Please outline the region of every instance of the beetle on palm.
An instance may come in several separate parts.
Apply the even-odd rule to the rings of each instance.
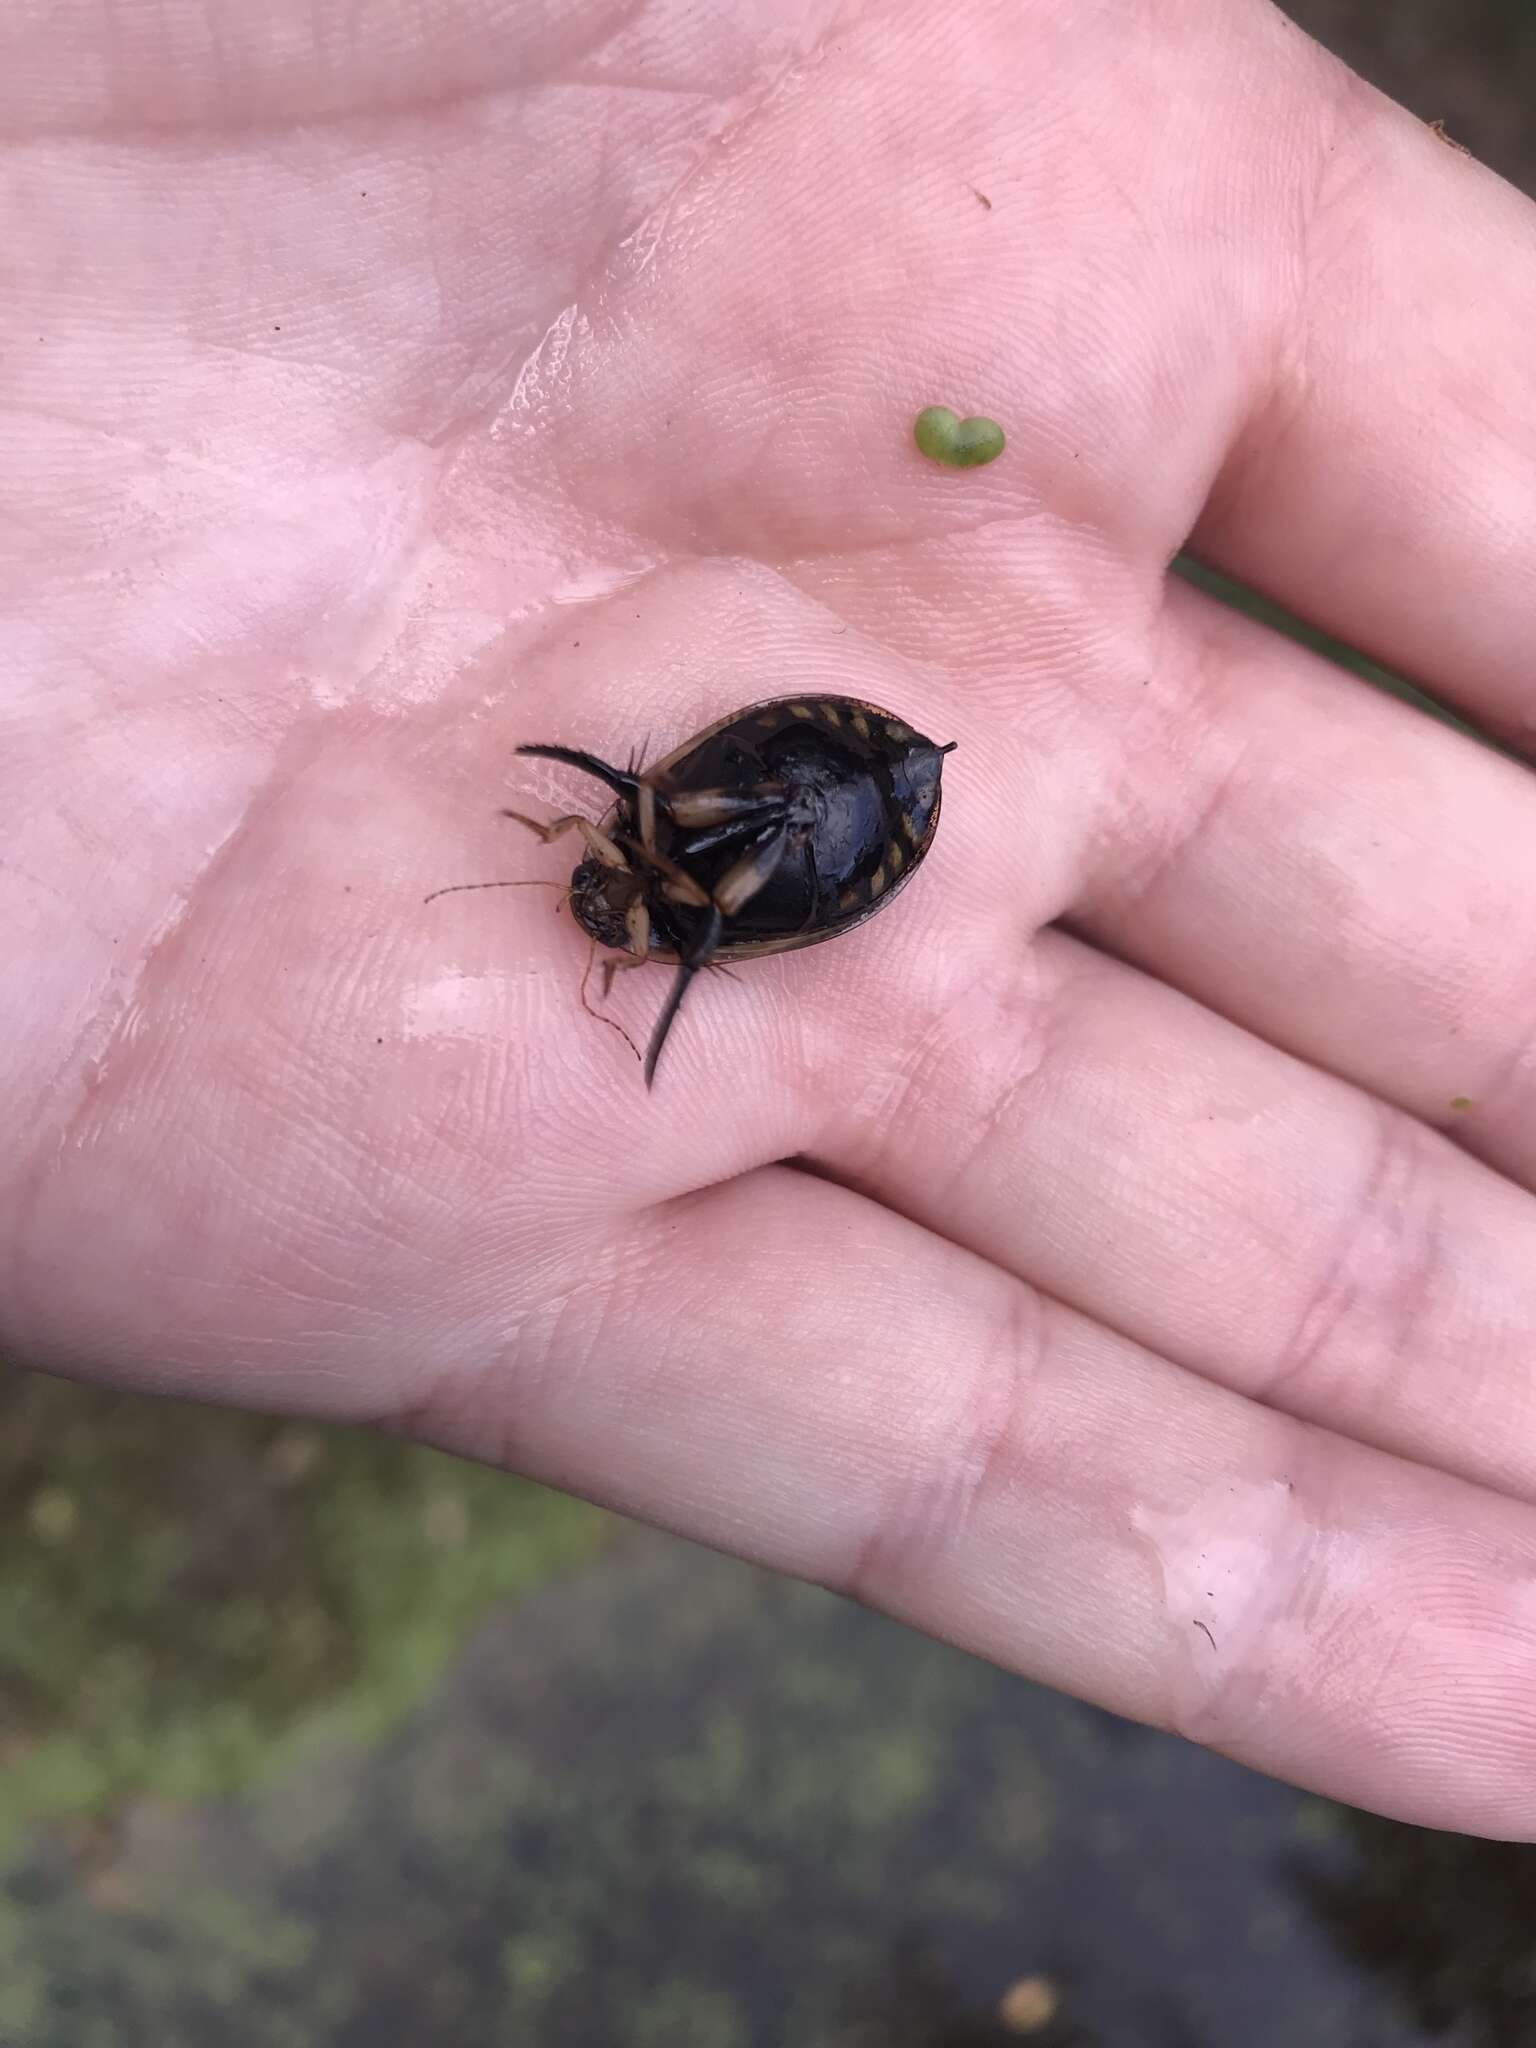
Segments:
[[[676,974],[645,1054],[645,1083],[650,1087],[663,1046],[694,975],[713,965],[816,944],[850,930],[884,907],[909,879],[931,843],[939,815],[942,758],[956,743],[940,747],[879,707],[848,697],[814,696],[760,702],[719,721],[648,769],[619,769],[587,752],[554,744],[523,744],[516,752],[569,765],[603,782],[616,800],[598,824],[574,812],[543,822],[511,810],[503,812],[551,842],[574,829],[586,844],[569,886],[573,915],[595,943],[625,954],[605,964],[605,989],[615,972],[655,961],[676,962]]]

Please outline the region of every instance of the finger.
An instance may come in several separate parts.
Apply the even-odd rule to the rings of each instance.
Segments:
[[[506,1313],[517,1343],[442,1372],[407,1422],[418,1433],[841,1590],[1011,1668],[1327,1793],[1423,1823],[1522,1837],[1536,1830],[1530,1701],[1536,1676],[1536,1524],[1529,1510],[1254,1407],[1176,1370],[851,1193],[772,1168],[643,1217],[614,1256],[612,1281]]]
[[[1536,1288],[1536,1201],[1417,1122],[1284,1055],[1158,983],[1065,937],[1047,932],[1028,955],[959,960],[910,994],[903,1026],[849,1061],[861,1017],[844,1015],[844,1060],[805,1103],[803,1148],[822,1168],[1166,1356],[1302,1418],[1526,1497],[1536,1497]]]
[[[1536,777],[1372,690],[1343,688],[1318,659],[1177,582],[1170,584],[1156,655],[1158,688],[1119,722],[1099,786],[1098,853],[1073,886],[1072,918],[1089,935],[1279,1045],[1454,1133],[1469,1149],[1526,1185],[1536,1185],[1536,865]]]
[[[1536,212],[1522,196],[1318,52],[1314,62],[1274,68],[1260,131],[1311,139],[1287,191],[1304,195],[1299,215],[1275,248],[1296,281],[1269,348],[1270,368],[1193,537],[1202,555],[1528,747],[1536,738],[1536,695],[1530,682],[1529,621],[1536,604],[1536,559],[1527,541],[1536,519],[1536,371],[1528,341],[1536,322]],[[1247,121],[1228,130],[1232,150],[1255,147]]]

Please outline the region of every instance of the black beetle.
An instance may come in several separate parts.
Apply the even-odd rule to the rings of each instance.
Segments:
[[[598,825],[574,813],[545,822],[504,810],[547,842],[577,829],[588,849],[573,873],[569,896],[576,919],[595,942],[629,955],[605,964],[605,989],[616,971],[655,960],[678,962],[678,971],[644,1057],[646,1085],[650,1087],[665,1039],[694,974],[716,963],[813,945],[846,932],[878,911],[903,887],[931,844],[940,811],[942,757],[958,743],[937,746],[894,715],[856,698],[811,695],[756,703],[712,725],[647,770],[619,769],[586,752],[556,745],[524,744],[516,752],[575,767],[605,783],[618,799]]]

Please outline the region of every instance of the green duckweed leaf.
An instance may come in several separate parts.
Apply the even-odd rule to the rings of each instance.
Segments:
[[[977,415],[960,419],[949,407],[935,405],[925,408],[916,418],[913,429],[914,440],[921,453],[933,460],[958,468],[979,466],[995,459],[1006,445],[1003,430],[995,421]]]

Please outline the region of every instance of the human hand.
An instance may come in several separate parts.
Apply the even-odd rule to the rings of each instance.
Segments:
[[[418,10],[170,7],[117,19],[33,3],[0,23],[6,119],[7,646],[4,1342],[29,1363],[149,1388],[392,1424],[850,1593],[1013,1668],[1342,1798],[1440,1826],[1536,1834],[1536,1040],[1536,789],[1525,770],[1355,682],[1165,575],[1183,541],[1528,747],[1536,471],[1536,238],[1528,205],[1257,7],[876,6],[582,7],[519,20],[466,0],[422,43]],[[804,689],[870,697],[958,747],[934,851],[901,900],[852,936],[694,989],[651,1096],[623,1043],[580,1013],[580,936],[539,889],[421,901],[447,882],[569,873],[495,812],[593,793],[512,753],[525,740],[657,754],[741,703]],[[923,462],[909,423],[933,401],[1003,421],[1006,456],[964,474]],[[612,1012],[642,1040],[667,985],[663,970],[620,977]]]

